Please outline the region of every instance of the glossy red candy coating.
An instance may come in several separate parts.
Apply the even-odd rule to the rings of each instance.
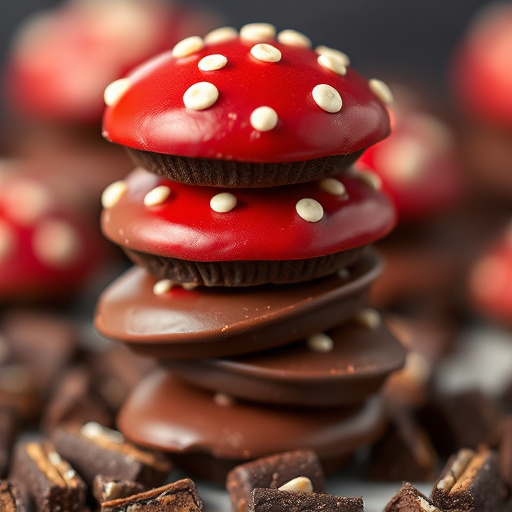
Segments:
[[[102,228],[105,235],[116,244],[141,252],[194,261],[283,260],[289,260],[318,257],[361,246],[379,239],[391,230],[395,221],[394,209],[387,198],[360,179],[346,174],[338,175],[336,179],[342,182],[347,190],[344,196],[336,196],[321,189],[317,182],[261,189],[222,189],[187,185],[166,180],[142,169],[137,169],[127,177],[128,190],[115,205],[104,210],[102,216]],[[307,222],[296,212],[296,203],[303,198],[316,199],[324,208],[324,216],[319,222]],[[221,192],[230,192],[238,199],[234,209],[225,213],[214,212],[210,206],[210,199]],[[150,191],[160,185],[170,186],[171,193],[164,203],[156,206],[145,206],[144,197]]]
[[[107,107],[104,117],[104,136],[110,141],[136,149],[181,156],[254,162],[284,162],[308,160],[325,156],[352,153],[384,138],[389,133],[389,119],[383,103],[370,89],[367,81],[348,66],[346,76],[341,76],[317,63],[318,54],[310,49],[282,44],[273,40],[265,41],[281,51],[282,57],[279,62],[264,62],[256,59],[250,52],[251,48],[260,41],[250,42],[236,38],[230,41],[208,44],[201,50],[183,58],[175,58],[168,52],[152,60],[129,76],[130,87],[113,106]],[[219,91],[219,98],[210,108],[198,111],[185,108],[182,97],[191,85],[205,81],[213,83]],[[335,88],[341,96],[343,105],[338,113],[328,113],[316,104],[312,95],[313,87],[324,83]],[[279,118],[277,126],[269,131],[259,132],[250,125],[250,115],[257,107],[266,106],[275,110]],[[201,71],[197,64],[204,57],[211,54],[220,54],[228,58],[224,68],[213,71]]]

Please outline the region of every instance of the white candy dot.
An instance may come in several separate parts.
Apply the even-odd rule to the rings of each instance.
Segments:
[[[268,62],[279,62],[282,56],[281,52],[275,47],[269,44],[263,43],[259,43],[252,47],[250,52],[255,58],[261,61]]]
[[[299,216],[303,219],[308,222],[318,222],[323,218],[324,212],[323,208],[319,202],[313,199],[309,198],[303,198],[297,202],[296,206],[296,210]]]
[[[119,101],[119,100],[129,88],[131,84],[130,80],[128,78],[124,78],[115,81],[110,84],[105,88],[104,95],[104,101],[107,106],[112,106]]]
[[[168,186],[163,185],[156,187],[147,193],[144,198],[144,204],[147,206],[154,206],[162,204],[169,196],[171,192],[171,190]]]
[[[350,65],[350,59],[344,52],[321,45],[315,48],[316,53],[320,55],[329,55],[337,60],[346,67]]]
[[[3,186],[3,203],[4,209],[7,215],[17,222],[24,225],[28,225],[32,224],[46,212],[52,206],[52,199],[47,189],[35,181],[26,179],[22,179],[8,183]]]
[[[334,346],[334,343],[331,337],[324,333],[318,333],[311,336],[307,339],[307,344],[310,349],[316,352],[328,352],[332,350]]]
[[[376,310],[371,308],[367,308],[362,310],[356,314],[354,318],[359,324],[372,330],[377,329],[381,322],[381,318],[380,313]]]
[[[341,196],[346,194],[346,189],[344,185],[338,180],[334,178],[324,178],[319,183],[321,189],[333,195],[337,196]]]
[[[193,110],[203,110],[209,108],[217,101],[219,94],[218,89],[212,83],[206,82],[199,82],[188,88],[183,97],[183,101],[186,108]]]
[[[393,104],[394,99],[391,91],[389,87],[383,81],[376,79],[369,79],[369,86],[372,91],[385,105],[389,105]]]
[[[203,57],[198,64],[198,68],[203,71],[212,71],[222,69],[227,63],[227,58],[220,54],[214,54]]]
[[[278,490],[281,491],[304,492],[309,493],[313,492],[313,486],[311,481],[308,477],[300,476],[293,479],[279,487]]]
[[[224,393],[219,392],[214,395],[213,399],[216,405],[223,407],[228,407],[234,405],[235,401],[231,396]]]
[[[0,220],[0,261],[5,260],[11,255],[14,248],[15,240],[15,235],[11,227],[4,221]]]
[[[357,170],[354,174],[355,177],[365,183],[373,189],[377,191],[382,188],[382,181],[380,177],[375,173],[371,171],[367,170]]]
[[[251,114],[250,118],[250,122],[254,129],[258,130],[263,132],[271,130],[277,125],[278,120],[278,116],[274,109],[266,106],[262,106],[254,110]]]
[[[272,24],[264,23],[252,23],[243,26],[240,31],[240,38],[249,41],[255,41],[274,38],[276,33],[276,28]]]
[[[172,288],[174,284],[171,280],[167,279],[163,279],[156,282],[153,287],[153,293],[158,296],[162,295],[170,291]]]
[[[238,33],[236,29],[231,27],[222,27],[212,31],[205,35],[204,42],[208,44],[218,43],[228,41],[234,39],[238,37]]]
[[[320,65],[325,68],[330,70],[339,75],[343,76],[346,74],[347,70],[346,66],[338,59],[331,55],[327,54],[319,55],[317,60]]]
[[[43,263],[53,266],[62,266],[71,263],[77,254],[79,246],[79,240],[76,232],[70,224],[62,220],[48,220],[39,225],[35,232],[33,239],[33,248],[35,253]]]
[[[192,36],[186,38],[179,42],[175,45],[172,51],[172,56],[176,58],[180,58],[188,56],[192,54],[201,50],[204,46],[204,42],[202,38],[198,36]]]
[[[112,183],[106,187],[101,196],[101,203],[104,209],[110,208],[114,206],[128,190],[128,187],[125,181],[121,180]]]
[[[309,38],[303,34],[297,31],[288,29],[282,31],[277,35],[277,39],[280,43],[291,46],[295,46],[299,47],[310,48],[312,44]]]
[[[233,194],[226,192],[215,195],[210,201],[210,206],[213,211],[220,213],[225,213],[230,211],[235,207],[237,203],[237,199]]]
[[[312,94],[315,102],[318,106],[327,112],[331,113],[335,113],[340,111],[342,106],[342,100],[340,95],[336,89],[329,85],[325,84],[319,84],[313,88]]]

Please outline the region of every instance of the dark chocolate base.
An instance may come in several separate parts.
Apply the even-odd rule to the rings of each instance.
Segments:
[[[224,286],[231,287],[254,286],[266,284],[278,284],[297,283],[327,276],[355,263],[363,256],[368,246],[363,246],[333,254],[314,258],[296,260],[274,261],[240,261],[200,262],[183,260],[146,253],[123,248],[128,257],[136,264],[144,268],[151,274],[160,279],[168,279],[176,283],[190,284],[209,287]]]
[[[165,177],[173,181],[195,185],[243,188],[252,188],[269,187],[314,181],[334,174],[352,165],[362,154],[363,150],[343,155],[328,156],[311,160],[291,162],[260,163],[185,157],[138,150],[131,148],[126,148],[134,163],[154,173]]]

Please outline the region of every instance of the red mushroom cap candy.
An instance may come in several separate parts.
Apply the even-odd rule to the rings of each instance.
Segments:
[[[214,286],[235,286],[302,281],[329,274],[356,261],[366,245],[384,236],[392,229],[395,219],[394,209],[388,199],[374,188],[378,184],[370,181],[371,173],[346,173],[314,182],[269,188],[249,189],[221,189],[213,187],[195,186],[171,181],[139,168],[122,181],[115,182],[104,191],[103,198],[102,228],[106,237],[123,248],[134,261],[148,269],[153,275],[178,282]]]
[[[61,206],[46,185],[32,177],[2,170],[0,172],[0,301],[28,301],[44,298],[60,298],[74,291],[91,273],[95,266],[97,256],[94,236],[68,209]]]
[[[104,135],[108,140],[128,147],[137,163],[174,181],[200,185],[243,187],[263,187],[309,181],[334,174],[337,165],[347,166],[352,163],[366,147],[384,138],[389,132],[389,119],[385,104],[393,99],[384,82],[365,79],[350,67],[348,57],[341,52],[323,47],[312,50],[306,37],[294,31],[284,31],[276,36],[274,26],[266,24],[250,24],[236,32],[232,29],[220,29],[202,38],[192,37],[179,42],[173,50],[156,57],[126,77],[111,84],[105,91]]]
[[[199,30],[207,30],[213,25],[199,12],[195,12],[162,0],[68,0],[57,8],[39,12],[27,19],[13,42],[9,65],[6,71],[10,107],[25,118],[78,123],[97,123],[101,121],[103,109],[103,90],[109,83],[157,53],[164,51],[186,36]]]
[[[487,251],[474,266],[470,274],[469,289],[472,301],[476,309],[488,317],[508,325],[512,326],[512,223],[504,234],[502,238]]]
[[[476,118],[486,121],[493,125],[512,128],[512,5],[508,2],[492,2],[478,14],[468,31],[467,35],[458,48],[453,58],[452,77],[453,87],[456,99],[464,110]]]

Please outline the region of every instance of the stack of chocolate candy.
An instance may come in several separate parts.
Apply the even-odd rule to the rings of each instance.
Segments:
[[[382,264],[368,245],[390,232],[396,218],[390,202],[378,191],[379,181],[373,174],[349,169],[364,149],[388,135],[390,125],[386,107],[392,96],[383,82],[365,79],[351,69],[347,55],[322,46],[312,50],[308,37],[288,29],[277,34],[272,24],[247,24],[239,32],[229,27],[216,30],[203,37],[190,37],[105,89],[104,137],[127,148],[139,167],[124,180],[110,184],[103,194],[102,229],[107,238],[122,247],[137,265],[117,280],[100,296],[95,323],[102,335],[125,343],[138,353],[157,357],[161,366],[137,387],[120,412],[118,423],[123,434],[135,443],[169,452],[177,463],[211,479],[222,480],[227,470],[240,462],[304,446],[316,451],[327,470],[339,467],[356,449],[375,440],[382,432],[386,418],[377,391],[388,375],[404,363],[404,349],[387,330],[378,313],[367,307],[369,289]]]

